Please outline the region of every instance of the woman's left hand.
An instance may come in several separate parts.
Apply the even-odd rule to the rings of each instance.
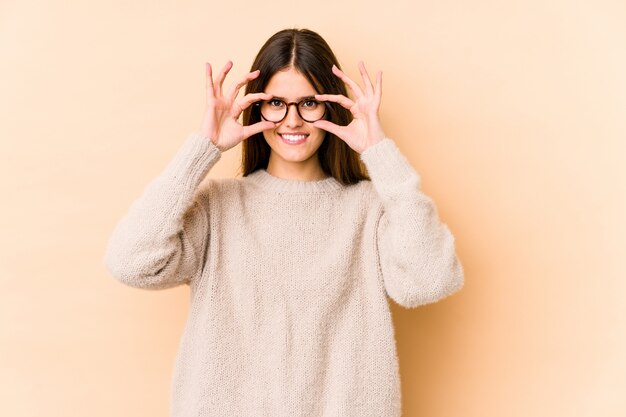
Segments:
[[[336,102],[350,111],[353,116],[352,122],[346,126],[341,126],[326,120],[320,120],[313,123],[314,126],[330,132],[346,142],[351,148],[360,154],[366,149],[382,140],[385,136],[379,119],[378,112],[381,100],[382,88],[382,72],[378,72],[376,76],[376,86],[374,87],[361,60],[358,65],[365,87],[365,92],[352,80],[333,64],[332,71],[337,76],[349,87],[355,97],[354,101],[344,95],[320,94],[315,96],[316,100]]]

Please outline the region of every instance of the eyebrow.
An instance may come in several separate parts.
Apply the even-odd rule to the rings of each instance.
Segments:
[[[308,99],[315,99],[315,96],[313,95],[309,95],[305,96],[299,97],[295,99],[295,102],[300,102],[301,100]],[[277,99],[287,102],[289,101],[284,97],[283,97],[272,95],[273,99]],[[267,93],[269,94],[271,95],[271,93]]]

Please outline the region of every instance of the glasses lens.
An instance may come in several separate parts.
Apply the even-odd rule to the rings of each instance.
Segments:
[[[278,99],[272,99],[265,101],[261,101],[260,106],[260,110],[262,117],[266,120],[277,123],[283,120],[288,112],[288,108],[296,103],[288,104],[283,101]],[[304,121],[313,122],[322,119],[326,112],[326,107],[324,103],[308,97],[297,104],[298,114]]]
[[[300,115],[305,121],[312,122],[319,120],[324,116],[326,108],[323,103],[313,99],[305,99],[298,104],[298,108]]]
[[[287,110],[287,106],[283,101],[275,99],[270,100],[261,102],[260,109],[262,115],[264,119],[274,122],[278,122],[282,120],[286,114]]]

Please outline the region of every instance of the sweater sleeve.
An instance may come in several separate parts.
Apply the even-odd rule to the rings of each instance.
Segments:
[[[198,187],[208,172],[221,157],[221,151],[209,139],[195,132],[189,135],[174,157],[160,174],[147,185],[141,196],[134,201],[127,212],[116,225],[108,241],[104,261],[104,265],[114,278],[132,287],[151,289],[163,289],[190,283],[202,269],[205,250],[209,234],[207,208],[201,201],[202,196],[198,191]]]
[[[463,267],[455,252],[455,239],[446,224],[440,222],[436,207],[431,198],[420,191],[421,178],[389,137],[361,152],[361,160],[365,163],[373,185],[381,200],[383,208],[378,220],[376,239],[378,254],[377,263],[382,275],[385,288],[389,296],[402,307],[411,308],[435,302],[454,293],[462,288],[464,281]]]

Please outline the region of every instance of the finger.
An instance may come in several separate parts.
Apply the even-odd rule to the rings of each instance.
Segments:
[[[240,89],[251,80],[255,78],[260,74],[260,70],[256,70],[249,73],[233,86],[231,88],[227,94],[228,100],[233,101],[238,94]]]
[[[243,111],[245,109],[255,102],[261,100],[268,100],[274,97],[270,94],[264,93],[251,93],[242,98],[233,108],[232,114],[231,114],[234,118],[238,118]]]
[[[333,134],[336,136],[341,138],[341,134],[344,128],[343,126],[340,126],[336,124],[326,120],[320,120],[313,123],[314,128],[315,127],[320,128]]]
[[[352,80],[346,75],[335,65],[333,65],[332,69],[333,73],[337,76],[348,85],[348,86],[357,98],[362,96],[363,94],[361,88]]]
[[[247,108],[249,106],[253,103],[260,100],[269,100],[273,97],[271,94],[263,93],[251,93],[243,97],[239,103],[240,107],[243,109]]]
[[[276,124],[272,122],[266,121],[262,121],[251,125],[243,127],[243,131],[244,139],[246,139],[251,136],[266,130],[270,129],[275,128]]]
[[[349,110],[354,106],[354,102],[347,97],[342,95],[320,94],[316,94],[315,97],[317,100],[334,102],[339,104],[345,108]]]
[[[363,62],[364,61],[359,61],[358,65],[366,90],[367,93],[371,95],[374,91],[373,86],[368,73]]]
[[[229,60],[225,65],[222,70],[218,75],[215,81],[216,86],[215,91],[215,95],[221,95],[222,93],[222,86],[225,78],[228,73],[232,67],[233,65],[232,61]]]
[[[207,98],[212,97],[214,97],[214,88],[212,76],[212,69],[210,63],[206,62],[205,64],[206,82]]]

